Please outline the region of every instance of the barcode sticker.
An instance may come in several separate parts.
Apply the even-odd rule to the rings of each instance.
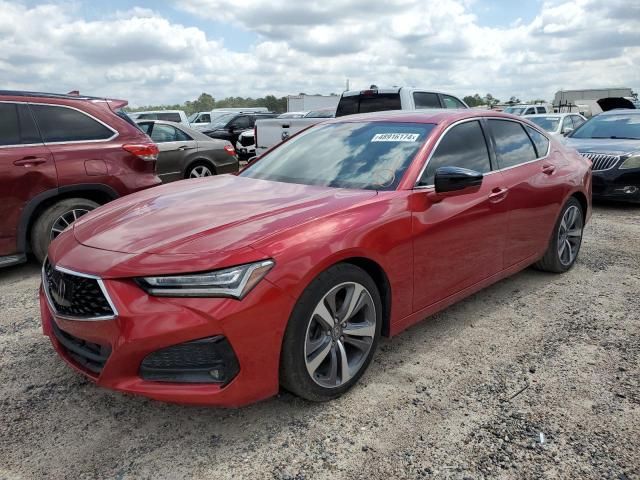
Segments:
[[[420,136],[420,134],[410,133],[386,133],[382,134],[377,134],[373,136],[371,142],[415,142]]]

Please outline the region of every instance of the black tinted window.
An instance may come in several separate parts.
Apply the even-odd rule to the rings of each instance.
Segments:
[[[514,166],[536,159],[536,153],[533,145],[520,123],[504,120],[489,120],[496,143],[496,152],[500,168],[505,168]]]
[[[157,115],[157,119],[166,121],[170,121],[179,123],[181,122],[181,118],[179,113],[175,112],[170,112],[168,113],[158,113]]]
[[[545,107],[536,107],[536,110],[538,114],[542,114],[547,113]]]
[[[441,140],[430,159],[419,183],[421,185],[434,185],[434,177],[437,169],[446,166],[462,167],[484,173],[489,172],[491,168],[489,154],[484,134],[478,121],[470,121],[455,126],[449,130]]]
[[[543,157],[547,155],[549,147],[549,142],[547,138],[543,135],[534,129],[527,126],[526,128],[529,135],[534,143],[537,154],[537,158]]]
[[[467,108],[464,104],[454,97],[447,95],[442,95],[443,100],[445,107],[445,108],[452,109],[463,109]]]
[[[153,124],[152,122],[146,122],[138,124],[137,124],[140,129],[146,134],[150,136],[152,130]]]
[[[45,142],[56,142],[102,140],[107,139],[113,136],[115,133],[97,121],[78,111],[70,108],[44,105],[32,105],[33,111]]]
[[[441,108],[440,102],[436,93],[418,92],[414,92],[413,95],[416,110],[418,109]]]
[[[14,145],[40,143],[41,140],[28,107],[27,105],[22,104],[4,103],[0,103],[0,145]]]
[[[244,115],[236,118],[231,122],[230,126],[234,128],[240,128],[238,129],[246,128],[250,128],[252,125],[252,119],[248,116]]]
[[[380,111],[397,110],[401,109],[400,93],[386,93],[382,94],[374,93],[369,94],[364,94],[341,97],[336,113],[336,117],[359,113],[363,113]]]

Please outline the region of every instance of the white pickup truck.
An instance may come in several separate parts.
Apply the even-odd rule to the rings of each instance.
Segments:
[[[463,101],[451,94],[426,89],[403,87],[398,87],[379,89],[373,85],[370,89],[364,90],[345,91],[340,98],[336,111],[336,117],[360,113],[394,110],[409,110],[450,108],[454,109],[469,108]],[[257,121],[255,125],[255,154],[260,155],[270,148],[276,145],[302,130],[327,118],[310,118],[306,117],[297,119],[268,119]]]

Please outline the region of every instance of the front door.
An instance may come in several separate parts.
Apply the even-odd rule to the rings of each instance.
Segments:
[[[507,229],[507,217],[506,200],[508,195],[500,172],[492,172],[490,155],[484,130],[477,119],[456,124],[445,133],[428,162],[419,184],[428,187],[424,190],[416,189],[413,195],[414,275],[414,312],[425,308],[498,273],[503,269],[503,252]],[[485,174],[481,186],[475,190],[444,198],[434,203],[428,197],[437,167],[454,166],[471,169]]]

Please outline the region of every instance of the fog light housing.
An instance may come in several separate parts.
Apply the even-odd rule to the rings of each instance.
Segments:
[[[227,384],[237,375],[239,368],[237,359],[230,344],[224,336],[216,336],[178,344],[153,352],[146,356],[141,364],[139,372],[141,378],[145,380],[162,382],[183,383],[206,383]]]

